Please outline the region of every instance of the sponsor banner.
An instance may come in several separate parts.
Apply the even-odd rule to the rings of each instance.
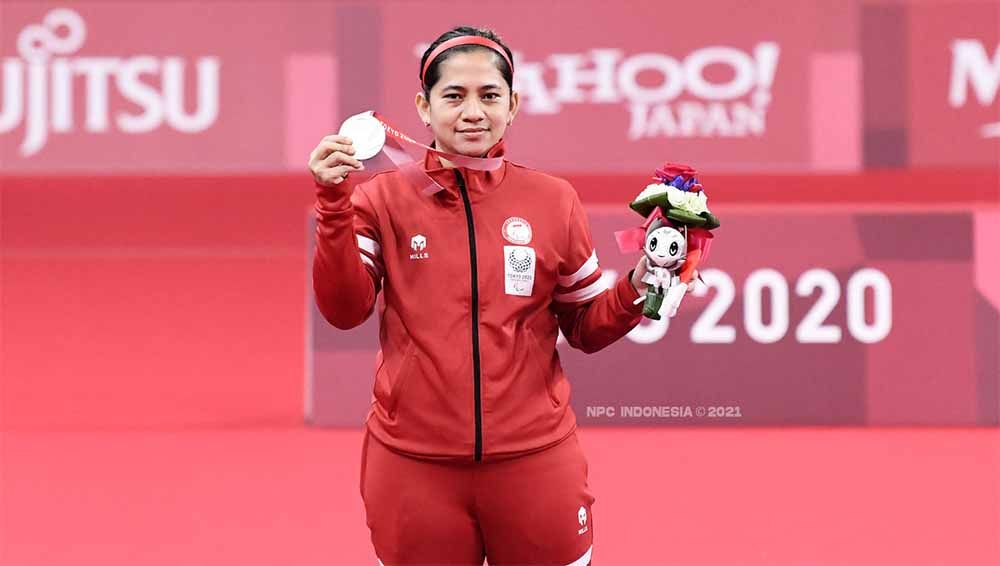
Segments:
[[[410,121],[399,124],[405,131],[422,131],[413,106],[421,48],[456,21],[482,22],[482,7],[431,1],[339,5],[317,2],[218,2],[180,6],[171,2],[52,4],[16,3],[5,6],[0,39],[0,154],[7,172],[261,172],[303,168],[310,149],[345,117],[370,108]],[[629,172],[669,158],[727,170],[853,170],[859,166],[859,91],[842,85],[858,83],[857,53],[850,37],[830,30],[851,28],[854,4],[834,8],[774,1],[770,10],[718,1],[689,6],[684,23],[657,3],[633,3],[608,11],[604,3],[589,1],[566,7],[523,2],[515,9],[490,14],[489,22],[516,51],[515,85],[524,98],[520,117],[509,134],[518,157],[531,166],[566,172]],[[830,120],[829,104],[836,104],[838,120]],[[566,23],[554,29],[548,21]]]
[[[530,4],[530,8],[492,12],[487,23],[501,34],[515,53],[515,88],[522,96],[519,116],[510,130],[513,154],[531,166],[558,171],[614,172],[642,170],[667,158],[722,170],[809,170],[814,168],[857,169],[860,158],[860,90],[841,86],[860,83],[856,49],[851,36],[832,29],[851,29],[856,8],[851,4],[834,9],[812,3],[771,2],[771,7],[706,1],[685,7],[683,19],[660,3],[628,3],[609,10],[603,1],[576,2],[571,10],[560,4]],[[428,43],[445,29],[439,14],[447,12],[451,22],[485,22],[480,7],[426,1],[392,3],[383,11],[384,35],[407,47],[383,50],[388,111],[393,116],[412,116],[405,129],[417,131],[421,125],[414,115],[412,97],[401,94],[417,92],[419,59]],[[837,100],[838,122],[825,119],[830,110],[810,104],[815,97],[819,102]],[[815,122],[825,126],[825,136],[814,141],[809,135]],[[839,96],[827,96],[833,88]]]
[[[1000,272],[986,247],[1000,227],[996,212],[911,212],[889,209],[784,208],[773,211],[716,207],[723,222],[696,292],[686,297],[676,318],[643,322],[627,336],[601,352],[587,356],[561,343],[558,352],[573,388],[571,402],[582,424],[651,426],[868,425],[998,425],[998,317]],[[307,320],[307,418],[320,425],[358,426],[371,403],[378,335],[376,316],[350,332],[338,331],[325,322],[310,299]],[[618,253],[612,233],[642,220],[621,207],[590,207],[592,230],[605,277],[614,279],[634,265],[635,257]],[[311,247],[314,231],[306,229]]]
[[[768,2],[745,5],[716,0],[685,7],[683,19],[659,2],[633,2],[608,11],[606,3],[588,0],[572,4],[513,2],[512,9],[485,13],[480,5],[423,0],[337,4],[318,2],[219,2],[179,5],[173,2],[6,3],[0,25],[0,158],[5,173],[252,173],[304,170],[309,151],[348,115],[373,108],[394,117],[405,132],[425,133],[414,107],[420,56],[427,43],[455,23],[487,24],[499,31],[515,52],[515,87],[521,94],[521,112],[508,134],[511,157],[529,166],[560,173],[634,173],[666,160],[689,162],[717,172],[853,172],[862,168],[946,166],[999,168],[1000,158],[1000,6],[995,2]]]
[[[964,2],[960,3],[914,3],[909,6],[908,61],[909,132],[910,164],[918,166],[985,166],[1000,168],[1000,2]]]
[[[334,9],[326,3],[230,2],[191,3],[161,2],[93,2],[69,4],[18,2],[4,4],[0,30],[0,156],[5,172],[57,173],[69,171],[106,172],[257,172],[283,169],[286,161],[286,129],[316,142],[331,125],[335,99],[332,60]],[[304,170],[309,150],[296,145],[299,167]],[[301,130],[309,115],[327,123]]]

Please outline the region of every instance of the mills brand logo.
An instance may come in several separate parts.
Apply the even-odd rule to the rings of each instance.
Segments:
[[[514,89],[521,93],[521,111],[534,114],[557,114],[565,104],[605,104],[626,105],[630,115],[628,137],[632,140],[655,137],[705,138],[761,136],[766,132],[766,119],[780,52],[778,43],[762,41],[749,52],[730,46],[709,46],[692,51],[680,60],[664,53],[635,53],[627,56],[621,49],[596,48],[584,53],[558,53],[550,55],[542,61],[528,61],[515,52]],[[421,54],[426,45],[419,45],[416,53]],[[718,67],[718,73],[707,71],[710,67]],[[554,77],[554,81],[546,81],[546,77]]]
[[[201,132],[212,126],[218,117],[220,60],[216,57],[202,57],[197,60],[196,106],[192,113],[186,112],[184,75],[186,62],[182,57],[156,57],[148,55],[129,57],[70,57],[83,46],[87,33],[86,21],[76,12],[69,9],[56,9],[47,13],[41,23],[27,26],[18,34],[16,46],[20,57],[5,57],[2,61],[2,103],[0,107],[0,134],[7,134],[24,122],[25,130],[20,152],[25,157],[35,154],[45,146],[49,133],[67,133],[76,130],[74,115],[74,88],[82,88],[85,112],[82,129],[91,133],[105,133],[113,128],[120,132],[133,134],[153,131],[165,123],[175,130],[185,133]],[[140,111],[120,109],[112,114],[108,96],[111,88]]]
[[[991,60],[984,42],[968,39],[960,39],[952,43],[952,65],[949,89],[949,104],[954,108],[962,108],[968,103],[970,87],[978,104],[986,107],[997,106],[997,94],[1000,89],[1000,43],[995,47]],[[980,135],[985,138],[993,138],[1000,137],[1000,121],[981,125]]]
[[[427,241],[425,235],[417,234],[411,238],[411,248],[415,253],[409,254],[409,259],[414,260],[420,260],[429,258],[429,253],[425,251],[427,246]]]

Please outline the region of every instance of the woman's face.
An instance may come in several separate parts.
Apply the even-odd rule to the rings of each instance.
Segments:
[[[446,152],[477,157],[483,156],[504,134],[507,127],[517,111],[518,95],[512,92],[495,64],[495,55],[484,50],[475,50],[451,55],[438,66],[440,78],[430,91],[430,100],[425,99],[423,93],[418,93],[416,100],[417,109],[424,122],[429,124],[434,136],[437,148]]]

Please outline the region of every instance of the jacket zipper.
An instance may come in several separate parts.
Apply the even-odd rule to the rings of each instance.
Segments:
[[[474,457],[477,462],[482,460],[482,418],[481,395],[481,374],[478,326],[479,322],[479,304],[477,262],[475,232],[471,206],[464,178],[456,167],[455,174],[463,201],[467,222],[471,270],[472,334],[473,369],[475,417],[475,452]]]

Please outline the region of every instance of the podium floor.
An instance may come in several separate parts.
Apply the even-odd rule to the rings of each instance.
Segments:
[[[942,564],[991,566],[1000,563],[1000,429],[602,429],[590,428],[579,431],[590,462],[595,502],[595,566],[646,565],[928,566]],[[230,428],[109,432],[7,432],[0,434],[0,564],[12,566],[110,566],[375,564],[358,489],[361,430],[235,427]]]

